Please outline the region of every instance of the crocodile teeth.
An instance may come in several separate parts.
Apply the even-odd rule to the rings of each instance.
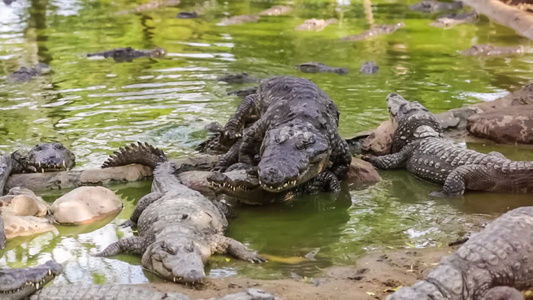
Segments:
[[[48,275],[51,276],[52,274],[51,270],[48,270]]]
[[[42,168],[41,171],[43,174],[45,172],[44,168]]]
[[[39,283],[36,283],[35,285],[36,289],[39,289]]]
[[[65,169],[66,169],[66,166],[65,161],[62,161],[62,164]]]
[[[176,282],[176,277],[173,277],[173,282]]]

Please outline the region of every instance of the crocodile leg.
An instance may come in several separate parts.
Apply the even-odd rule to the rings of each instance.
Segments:
[[[255,155],[259,152],[258,149],[263,142],[264,137],[269,124],[268,120],[262,119],[256,121],[252,126],[248,128],[243,137],[242,142],[239,153],[239,162],[241,162],[250,165],[256,165],[255,160]]]
[[[139,236],[132,236],[134,237],[124,238],[118,241],[109,245],[108,247],[101,252],[94,255],[94,256],[99,257],[106,257],[116,255],[122,253],[129,253],[142,255],[145,251],[145,247],[143,245],[144,238]]]
[[[2,196],[4,191],[5,184],[10,175],[13,168],[13,162],[9,155],[2,155],[4,156],[0,156],[0,196]]]
[[[244,126],[245,121],[253,112],[255,105],[255,101],[258,94],[252,94],[247,96],[239,106],[236,112],[228,121],[224,128],[224,135],[226,138],[233,139],[237,138],[241,136],[241,131]]]
[[[211,240],[211,245],[212,253],[229,254],[237,258],[254,263],[259,263],[267,261],[256,253],[258,252],[251,251],[243,244],[240,242],[231,238],[220,235],[214,235]]]
[[[328,171],[324,171],[309,181],[305,183],[303,188],[303,192],[309,194],[316,193],[324,191],[325,192],[336,192],[340,191],[340,183],[337,177],[332,172]]]
[[[335,131],[334,138],[331,142],[332,146],[332,152],[330,158],[333,163],[331,170],[335,175],[339,179],[344,179],[349,169],[351,163],[352,157],[349,146],[346,141],[339,136]]]
[[[374,157],[376,156],[363,156],[362,159],[369,161],[373,165],[378,168],[383,169],[391,169],[400,168],[404,166],[407,161],[411,156],[413,147],[412,145],[407,145],[402,148],[399,152],[382,156]]]
[[[228,167],[238,162],[239,158],[239,154],[240,148],[242,144],[242,139],[238,139],[228,151],[228,152],[221,156],[217,165],[213,170],[214,171],[220,172],[224,172]]]
[[[516,289],[512,287],[506,286],[498,286],[489,290],[483,299],[486,300],[501,300],[503,299],[508,300],[523,300],[525,299],[521,292]]]
[[[148,206],[161,198],[164,194],[162,193],[156,192],[152,192],[142,197],[138,202],[130,218],[130,220],[121,225],[124,227],[129,226],[136,224],[139,218],[142,213]]]

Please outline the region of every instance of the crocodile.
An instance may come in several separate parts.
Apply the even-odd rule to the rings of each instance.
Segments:
[[[7,240],[5,231],[3,219],[2,219],[0,215],[0,249],[4,249],[6,244],[6,240]]]
[[[231,95],[235,95],[243,99],[247,96],[253,94],[255,94],[257,91],[257,86],[253,86],[253,87],[242,88],[242,89],[231,91],[226,94]]]
[[[253,76],[252,76],[245,72],[241,72],[243,73],[228,74],[221,76],[217,77],[217,81],[221,81],[232,84],[252,83],[261,81],[259,79]]]
[[[27,68],[29,67],[22,67],[8,76],[7,81],[13,83],[19,83],[31,81],[35,77],[48,73],[50,70],[50,66],[45,63],[38,63],[33,67]]]
[[[106,58],[113,58],[117,62],[130,62],[134,59],[142,57],[157,58],[161,58],[165,56],[167,52],[165,49],[159,47],[155,49],[149,50],[136,50],[130,47],[126,47],[124,48],[118,48],[111,50],[102,52],[92,53],[87,54],[87,57],[91,57],[100,56]]]
[[[533,193],[533,162],[509,160],[499,153],[493,152],[486,154],[463,148],[444,138],[441,127],[433,114],[418,102],[409,102],[397,93],[387,95],[387,100],[390,117],[393,124],[396,128],[393,134],[393,154],[376,157],[363,156],[375,166],[381,169],[390,169],[406,167],[409,172],[421,178],[444,185],[442,192],[433,192],[432,196],[456,196],[461,195],[467,190],[472,190],[509,193]]]
[[[361,66],[360,71],[361,73],[368,74],[374,74],[378,72],[379,71],[379,67],[375,62],[371,61],[367,61]]]
[[[370,29],[360,34],[347,36],[342,38],[341,39],[341,40],[350,41],[358,41],[363,40],[380,35],[389,34],[390,34],[405,26],[405,23],[401,22],[394,24],[383,24],[377,25]]]
[[[193,19],[198,17],[198,13],[196,12],[189,12],[183,11],[177,14],[176,18],[181,19]]]
[[[289,190],[315,177],[322,172],[332,173],[333,177],[343,179],[346,175],[352,158],[347,144],[338,134],[339,111],[331,99],[315,84],[307,79],[290,76],[275,76],[264,81],[259,87],[257,93],[246,97],[237,110],[224,127],[224,136],[231,139],[242,137],[242,142],[234,144],[233,148],[238,148],[238,158],[239,162],[256,167],[262,188],[271,192],[279,192]],[[246,118],[252,115],[260,117],[251,126],[243,130]]]
[[[335,73],[341,75],[343,75],[348,73],[348,69],[345,67],[331,67],[326,65],[319,62],[306,62],[308,63],[304,63],[296,65],[295,67],[299,70],[305,73]]]
[[[512,300],[523,300],[524,296],[519,291],[533,287],[533,275],[531,271],[533,258],[533,241],[528,234],[533,228],[533,206],[516,208],[504,214],[491,223],[483,230],[472,237],[453,254],[443,259],[438,266],[427,275],[425,279],[417,282],[411,287],[403,287],[393,294],[387,297],[387,300],[407,300],[416,299],[420,300],[441,299],[458,300],[463,299],[482,300],[480,299],[491,300],[501,299]]]
[[[245,23],[254,23],[259,21],[260,17],[261,16],[255,15],[238,15],[229,18],[225,18],[218,24],[223,25],[239,25]]]
[[[105,162],[102,167],[120,166],[135,163],[146,165],[154,169],[154,175],[151,193],[140,199],[135,209],[126,225],[137,225],[139,235],[122,239],[110,245],[101,252],[94,255],[106,257],[126,252],[142,255],[141,264],[147,269],[170,281],[185,283],[191,283],[202,282],[205,277],[204,265],[213,253],[228,253],[240,259],[256,263],[265,261],[257,253],[249,250],[242,243],[223,235],[228,223],[225,216],[215,204],[198,192],[188,188],[181,183],[176,176],[176,168],[166,157],[162,151],[148,144],[137,143],[120,149]]]
[[[459,13],[461,14],[456,13],[448,14],[441,16],[433,22],[428,25],[441,28],[450,28],[456,25],[467,23],[472,23],[476,21],[479,15],[474,11],[469,13]]]
[[[292,13],[293,8],[289,6],[279,5],[275,5],[270,8],[259,13],[260,16],[279,16],[289,14],[291,11]]]
[[[0,269],[0,299],[13,300],[24,299],[43,287],[47,283],[51,281],[62,272],[62,266],[58,263],[52,260],[50,260],[43,264],[35,267],[20,269]]]
[[[458,10],[463,8],[463,3],[459,1],[449,2],[441,2],[434,0],[423,0],[420,2],[409,6],[409,10],[424,12],[431,12],[431,13],[449,10]]]
[[[295,30],[300,31],[321,31],[325,29],[328,25],[332,24],[337,23],[337,19],[333,18],[327,19],[328,20],[321,19],[317,19],[314,18],[306,20],[301,24],[296,27]]]
[[[509,55],[520,54],[525,52],[525,48],[522,46],[511,46],[507,47],[495,46],[491,44],[482,44],[478,45],[475,45],[468,49],[459,52],[463,55],[468,56],[488,56],[505,55]]]
[[[71,170],[75,165],[75,155],[68,149],[63,146],[63,144],[56,142],[58,143],[40,143],[35,146],[26,153],[22,150],[18,150],[9,155],[7,154],[0,157],[0,195],[3,195],[5,184],[10,175],[18,173],[55,172],[63,170]]]

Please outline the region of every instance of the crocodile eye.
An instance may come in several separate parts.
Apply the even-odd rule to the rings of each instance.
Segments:
[[[54,148],[58,150],[63,150],[66,148],[60,143],[54,143]]]
[[[39,144],[35,146],[34,149],[36,151],[42,151],[43,149],[41,145]]]
[[[194,250],[194,246],[192,240],[191,243],[189,243],[184,247],[185,251],[189,252],[193,252]]]

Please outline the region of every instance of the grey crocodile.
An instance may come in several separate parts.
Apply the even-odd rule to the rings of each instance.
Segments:
[[[533,287],[532,258],[533,241],[528,236],[524,238],[524,233],[529,233],[533,228],[533,206],[517,208],[506,213],[488,225],[484,230],[472,237],[453,254],[443,259],[437,267],[427,275],[425,279],[417,282],[411,287],[404,287],[388,297],[387,300],[422,300],[439,299],[460,300],[464,299],[481,300],[523,300],[524,297],[520,291]]]
[[[3,219],[0,216],[0,249],[4,249],[6,244],[6,240],[7,240],[5,231]]]
[[[40,75],[48,73],[50,70],[50,66],[45,63],[38,63],[33,67],[27,68],[29,67],[22,67],[8,76],[7,81],[12,83],[16,83],[27,82]]]
[[[390,34],[405,26],[405,23],[401,22],[400,23],[392,24],[385,24],[377,25],[370,29],[360,34],[347,36],[340,39],[347,41],[358,41],[363,40],[380,35],[389,34]]]
[[[348,73],[348,69],[345,67],[331,67],[326,65],[319,62],[308,62],[300,64],[299,64],[295,66],[297,69],[305,73],[335,73],[340,75],[344,75]]]
[[[383,169],[390,169],[406,167],[408,171],[421,178],[444,185],[442,192],[431,194],[435,196],[454,196],[461,195],[467,190],[473,190],[509,193],[533,193],[533,162],[509,160],[501,154],[496,152],[485,154],[463,148],[444,138],[442,134],[442,130],[434,115],[418,102],[409,102],[399,95],[394,93],[387,96],[388,107],[392,123],[397,126],[393,135],[393,154],[376,157],[363,157],[377,167]]]
[[[338,134],[338,128],[339,112],[332,100],[314,83],[306,79],[289,76],[277,76],[265,80],[259,87],[257,93],[246,97],[237,110],[225,126],[224,136],[234,140],[242,135],[242,142],[235,144],[232,148],[238,148],[238,161],[252,166],[257,165],[259,181],[264,190],[278,192],[289,190],[315,177],[322,172],[332,173],[335,178],[342,179],[346,176],[351,160],[351,156],[348,145]],[[246,118],[253,115],[260,118],[249,127],[243,130]],[[338,186],[338,184],[331,184],[328,186]]]
[[[10,175],[18,173],[55,172],[63,170],[71,170],[75,165],[75,156],[70,150],[66,148],[60,143],[39,143],[27,152],[20,150],[15,151],[11,154],[0,156],[0,195],[3,195],[5,184]]]
[[[434,0],[423,0],[420,2],[409,6],[409,10],[424,12],[428,12],[432,13],[437,12],[449,10],[458,10],[463,8],[463,3],[459,1],[449,2],[441,2]]]
[[[261,262],[265,261],[257,253],[249,250],[241,243],[223,235],[227,225],[227,221],[224,215],[214,203],[199,193],[186,187],[177,179],[175,166],[169,162],[163,152],[147,144],[138,143],[121,149],[108,159],[102,167],[120,166],[135,163],[146,165],[154,168],[154,176],[151,193],[143,197],[138,203],[127,224],[137,226],[139,235],[123,239],[110,245],[96,256],[110,256],[125,252],[142,255],[142,266],[168,280],[183,283],[190,283],[201,282],[205,278],[204,264],[213,253],[227,253],[246,261],[255,262]]]
[[[474,11],[469,13],[456,13],[448,14],[441,16],[428,25],[440,28],[450,28],[459,24],[472,23],[476,21],[479,15]]]
[[[360,71],[361,73],[370,74],[374,74],[378,72],[379,71],[379,67],[375,62],[371,61],[367,61],[361,66]]]
[[[468,56],[488,56],[505,55],[509,55],[520,54],[525,52],[525,48],[522,46],[515,46],[505,47],[495,46],[491,44],[482,44],[478,45],[475,45],[468,49],[459,52],[463,55]]]
[[[183,11],[177,14],[176,18],[181,19],[193,19],[198,17],[198,13],[196,12],[187,12]]]
[[[252,76],[245,72],[241,72],[243,73],[227,74],[222,76],[218,76],[217,81],[221,81],[233,84],[251,83],[260,81],[261,80],[257,78],[253,76]]]
[[[164,48],[158,48],[150,50],[136,50],[130,47],[126,47],[124,48],[118,48],[111,50],[102,52],[92,53],[87,54],[87,58],[88,57],[100,56],[106,58],[113,58],[117,62],[130,62],[134,59],[142,57],[157,58],[161,58],[165,56],[167,52]]]
[[[61,300],[84,299],[128,299],[135,300],[139,299],[156,300],[190,300],[190,298],[184,294],[171,292],[160,292],[140,285],[120,284],[106,284],[102,285],[90,284],[75,284],[71,285],[54,285],[43,289],[37,292],[30,297],[29,300]]]
[[[241,89],[228,92],[228,95],[235,95],[243,99],[247,96],[253,94],[255,94],[257,91],[258,86],[255,86],[251,87],[243,88]]]
[[[47,283],[51,281],[62,272],[62,266],[58,263],[54,261],[49,261],[36,267],[20,269],[0,269],[0,299],[13,300],[23,299],[34,293],[41,288]]]

